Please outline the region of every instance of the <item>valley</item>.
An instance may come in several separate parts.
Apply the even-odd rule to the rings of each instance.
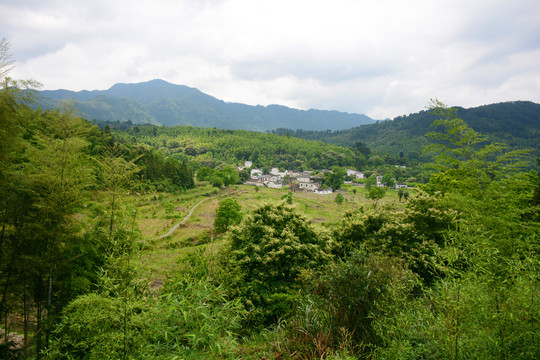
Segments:
[[[364,143],[350,134],[363,132],[362,128],[329,134],[283,130],[275,133],[190,126],[170,127],[114,121],[87,121],[73,108],[42,110],[25,105],[26,93],[10,86],[0,91],[1,118],[0,175],[0,316],[4,333],[0,346],[1,356],[50,359],[107,357],[114,358],[256,359],[463,358],[533,358],[538,350],[538,298],[540,178],[522,141],[507,146],[471,128],[459,115],[458,110],[435,101],[431,110],[438,115],[422,139],[427,156],[413,157],[406,146],[384,151],[383,140]],[[412,119],[400,119],[395,123],[366,124],[367,134],[410,137]],[[536,111],[524,123],[530,139],[534,139]],[[329,143],[341,134],[355,142],[351,147]],[[294,137],[308,134],[311,140]]]

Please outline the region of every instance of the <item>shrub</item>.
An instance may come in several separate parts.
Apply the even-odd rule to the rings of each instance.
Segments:
[[[390,316],[402,309],[408,293],[416,283],[416,277],[409,271],[401,260],[378,254],[368,256],[365,252],[355,252],[345,261],[339,261],[329,266],[318,274],[307,272],[305,280],[315,288],[302,298],[294,316],[288,324],[287,332],[284,337],[283,346],[288,354],[300,354],[304,359],[323,358],[331,355],[335,358],[342,356],[349,359],[348,354],[363,355],[373,350],[382,341],[373,324],[380,318]]]
[[[314,230],[309,222],[292,208],[284,203],[277,205],[265,205],[257,209],[243,221],[239,227],[233,228],[230,234],[230,249],[223,257],[227,271],[226,280],[230,284],[234,296],[241,298],[249,311],[248,324],[254,326],[267,325],[289,315],[291,311],[294,296],[291,292],[302,269],[317,268],[323,264],[328,257],[326,252],[327,246],[325,239],[320,237]]]
[[[353,351],[359,354],[365,346],[380,344],[381,340],[373,326],[373,321],[387,312],[399,301],[405,298],[415,283],[415,278],[401,260],[383,255],[374,254],[369,256],[362,252],[355,252],[345,261],[340,261],[330,267],[322,278],[320,285],[325,307],[327,308],[331,315],[333,330],[346,329],[341,331],[341,336],[351,336]],[[344,339],[340,339],[340,331],[334,331],[334,343],[343,343]]]

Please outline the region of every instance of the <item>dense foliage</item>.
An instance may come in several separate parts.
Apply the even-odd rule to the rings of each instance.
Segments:
[[[159,149],[168,156],[197,165],[212,168],[219,168],[228,165],[239,166],[248,160],[253,162],[254,167],[264,168],[279,167],[277,168],[302,170],[309,169],[329,169],[335,166],[359,168],[367,163],[364,155],[353,149],[327,144],[321,142],[305,141],[289,136],[277,136],[272,134],[253,132],[241,130],[220,130],[216,128],[198,128],[187,126],[167,128],[146,125],[132,127],[125,131],[117,130],[113,132],[114,138],[119,142],[131,146],[142,144]]]
[[[230,234],[230,248],[224,255],[225,270],[227,274],[225,278],[234,296],[242,299],[249,311],[247,322],[248,326],[257,327],[270,324],[289,315],[294,295],[292,291],[301,272],[307,269],[315,269],[321,265],[327,256],[327,248],[326,239],[315,232],[311,225],[291,207],[285,202],[277,206],[265,205],[260,207],[245,219],[240,227],[233,228]]]
[[[0,93],[0,316],[2,322],[2,339],[6,341],[13,321],[20,316],[28,356],[31,348],[38,356],[50,344],[53,328],[60,318],[63,310],[72,300],[96,290],[112,277],[125,279],[124,288],[130,287],[130,267],[125,265],[127,254],[132,254],[133,243],[139,234],[134,222],[136,211],[126,196],[136,187],[148,188],[161,181],[176,187],[193,187],[192,172],[185,163],[167,159],[161,154],[153,156],[151,149],[140,148],[136,151],[114,143],[109,133],[78,117],[72,108],[46,111],[34,110],[27,106],[32,93],[24,90],[36,83],[16,81],[4,76],[6,72],[0,71],[2,86]],[[2,40],[0,48],[4,52],[6,43]],[[126,292],[119,290],[125,302]],[[0,56],[0,70],[5,64]]]
[[[370,148],[380,153],[391,154],[397,158],[402,151],[403,157],[410,161],[415,160],[429,161],[430,157],[423,154],[424,147],[428,145],[428,140],[423,135],[431,130],[431,124],[439,117],[427,109],[418,113],[396,117],[391,121],[382,121],[345,130],[335,131],[313,131],[282,129],[272,131],[277,134],[286,134],[304,139],[322,141],[333,144],[352,147],[365,144]],[[522,101],[486,105],[467,109],[456,107],[457,116],[462,119],[473,129],[488,136],[491,142],[501,142],[507,144],[511,150],[524,149],[535,149],[530,160],[540,156],[540,149],[538,139],[540,135],[540,105],[535,103]]]

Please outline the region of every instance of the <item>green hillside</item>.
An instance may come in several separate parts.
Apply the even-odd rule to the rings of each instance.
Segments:
[[[260,106],[252,106],[236,103],[228,103],[203,93],[196,89],[181,85],[175,85],[159,79],[135,84],[117,84],[107,90],[84,91],[76,92],[65,90],[39,91],[38,103],[42,108],[49,109],[61,106],[66,102],[71,102],[84,118],[91,120],[114,121],[130,121],[136,124],[159,124],[167,126],[188,125],[203,127],[215,127],[223,129],[240,129],[262,131],[283,127],[311,130],[338,130],[373,123],[372,119],[364,115],[344,113],[336,111],[309,110],[305,111],[278,105]]]
[[[190,126],[162,127],[147,125],[132,126],[123,130],[114,128],[114,124],[110,124],[113,128],[112,135],[118,142],[132,146],[142,145],[156,149],[169,156],[181,161],[192,162],[194,166],[208,166],[213,168],[228,165],[241,165],[247,160],[252,161],[254,166],[261,167],[276,167],[299,170],[312,169],[329,169],[335,166],[359,168],[367,164],[367,160],[363,154],[348,147],[344,147],[317,141],[309,141],[288,136],[279,136],[275,134],[241,130],[222,130],[215,128],[198,128]]]
[[[400,116],[390,120],[339,131],[307,131],[284,129],[279,129],[273,132],[280,134],[288,133],[293,136],[305,139],[318,140],[342,146],[353,146],[359,142],[378,152],[396,155],[403,151],[406,158],[428,160],[422,154],[422,150],[429,143],[424,136],[427,132],[432,131],[431,125],[437,116],[427,110],[404,116]],[[520,101],[494,104],[468,109],[457,107],[459,117],[475,130],[488,136],[490,141],[506,143],[512,149],[522,149],[527,148],[533,150],[532,156],[540,156],[540,105],[532,102]]]

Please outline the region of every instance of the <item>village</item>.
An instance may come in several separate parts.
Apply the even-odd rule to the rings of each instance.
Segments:
[[[278,168],[274,167],[270,169],[268,174],[264,173],[263,169],[256,168],[252,168],[252,161],[245,161],[244,165],[238,167],[239,170],[250,169],[250,178],[243,183],[247,185],[279,189],[288,188],[292,191],[308,191],[317,194],[330,194],[334,191],[329,187],[324,185],[324,174],[333,170],[324,169],[317,172],[313,171],[304,171],[288,170],[282,171]],[[357,182],[353,180],[362,180],[366,178],[363,172],[347,168],[346,172],[347,180],[343,183],[362,187],[366,185],[362,182]],[[377,176],[377,187],[387,187],[383,180],[383,176]],[[407,184],[395,183],[394,188],[407,188]]]

